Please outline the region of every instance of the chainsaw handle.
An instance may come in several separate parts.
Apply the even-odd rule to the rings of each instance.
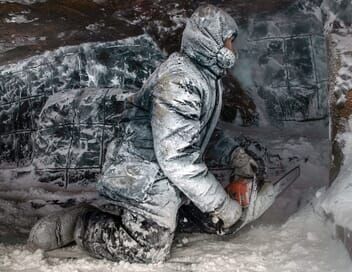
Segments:
[[[224,229],[223,231],[224,224],[222,220],[220,218],[217,223],[215,225],[216,233],[219,235],[223,235],[224,233]]]

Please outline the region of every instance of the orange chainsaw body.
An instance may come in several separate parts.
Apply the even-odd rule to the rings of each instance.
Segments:
[[[232,198],[236,200],[241,206],[245,208],[249,206],[250,200],[251,187],[252,181],[249,179],[240,178],[231,182],[231,183],[226,186],[226,190]]]

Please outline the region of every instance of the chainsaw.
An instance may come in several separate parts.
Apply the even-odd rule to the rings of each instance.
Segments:
[[[295,182],[300,175],[300,167],[296,166],[274,182],[264,182],[262,186],[259,187],[256,177],[251,179],[241,178],[236,178],[225,187],[227,193],[241,205],[243,210],[240,220],[232,227],[225,231],[223,230],[221,220],[216,227],[218,234],[235,233],[249,223],[257,219],[268,209],[269,209],[279,195],[283,193],[289,186]]]
[[[186,226],[182,226],[182,232],[194,232],[194,228],[196,227],[198,231],[213,234],[230,234],[235,233],[242,229],[243,227],[257,219],[272,205],[278,196],[282,193],[292,184],[296,181],[300,174],[300,167],[296,166],[282,176],[278,178],[273,182],[258,182],[256,177],[251,179],[239,178],[235,178],[226,186],[224,186],[228,194],[242,206],[242,216],[233,226],[227,229],[223,229],[223,223],[220,219],[217,223],[214,223],[211,217],[207,214],[200,211],[194,204],[190,203],[181,208],[181,217],[187,218],[187,222]]]

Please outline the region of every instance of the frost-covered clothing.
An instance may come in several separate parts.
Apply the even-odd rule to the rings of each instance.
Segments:
[[[120,124],[123,132],[122,141],[113,143],[109,148],[104,173],[98,184],[99,191],[109,198],[118,202],[123,206],[152,218],[161,225],[171,229],[175,228],[177,210],[182,201],[181,192],[197,206],[202,212],[212,212],[222,204],[227,196],[223,188],[209,171],[202,159],[205,149],[218,120],[221,108],[222,88],[220,78],[224,71],[224,57],[220,51],[224,51],[224,39],[237,34],[237,26],[235,22],[228,14],[212,6],[207,6],[196,11],[188,22],[182,38],[181,53],[174,53],[152,74],[138,93],[128,99],[124,116]],[[164,200],[158,198],[163,195],[167,195]]]
[[[90,209],[82,214],[77,222],[74,236],[76,242],[80,247],[85,249],[91,256],[98,258],[103,258],[115,261],[140,262],[159,262],[164,261],[169,254],[174,234],[169,229],[159,226],[158,224],[139,215],[126,210],[122,210],[119,216],[103,212],[97,209]]]
[[[226,69],[233,65],[235,58],[232,52],[224,47],[224,41],[231,36],[236,36],[238,28],[234,20],[223,11],[213,6],[198,8],[189,20],[183,34],[181,52],[172,54],[147,80],[140,91],[127,100],[123,117],[119,125],[122,132],[122,140],[113,142],[108,149],[107,158],[102,177],[97,184],[99,193],[132,215],[153,221],[162,228],[167,229],[169,233],[173,233],[176,227],[177,212],[184,200],[188,199],[204,213],[211,213],[222,207],[229,197],[216,179],[209,171],[203,160],[204,152],[218,120],[221,111],[222,87],[220,80]],[[86,235],[83,247],[89,244],[92,236]],[[101,223],[102,229],[107,224]],[[108,238],[104,243],[110,243]]]

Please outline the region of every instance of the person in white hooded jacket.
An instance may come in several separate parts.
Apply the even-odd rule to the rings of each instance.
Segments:
[[[106,258],[114,261],[147,262],[162,262],[168,257],[176,227],[178,210],[185,201],[189,200],[203,213],[208,214],[216,221],[221,221],[224,229],[229,228],[235,224],[240,217],[242,209],[238,203],[229,196],[221,185],[209,171],[203,160],[204,152],[219,118],[222,102],[222,90],[221,77],[235,64],[236,54],[233,43],[238,33],[238,27],[233,18],[222,10],[211,5],[198,7],[187,23],[182,38],[181,51],[170,55],[168,59],[158,67],[145,83],[140,91],[127,100],[123,117],[119,125],[123,138],[110,144],[102,176],[97,185],[98,190],[103,198],[116,207],[115,212],[89,207],[76,208],[69,212],[50,215],[40,221],[33,227],[29,240],[32,245],[46,249],[59,247],[73,240],[91,255],[98,258]],[[230,154],[225,154],[239,175],[250,177],[254,175],[256,162],[239,147],[234,146]]]

